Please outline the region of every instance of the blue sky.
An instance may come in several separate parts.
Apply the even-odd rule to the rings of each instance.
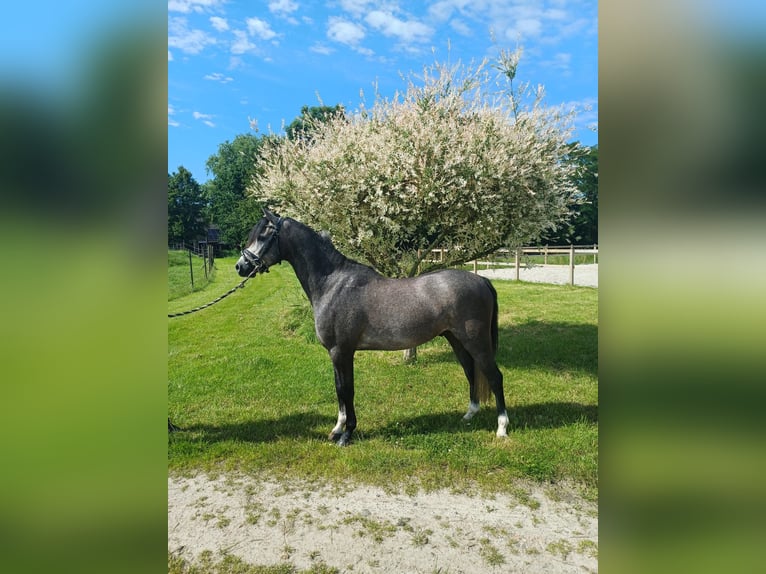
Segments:
[[[418,71],[435,61],[468,62],[496,55],[500,49],[524,48],[516,80],[545,85],[547,105],[578,106],[575,138],[587,145],[597,144],[598,80],[597,76],[598,24],[597,2],[589,0],[437,0],[418,2],[378,0],[331,0],[310,2],[298,0],[231,1],[219,0],[169,0],[168,5],[168,172],[183,164],[200,183],[209,178],[204,166],[209,156],[217,152],[218,145],[250,130],[256,121],[259,133],[279,132],[296,117],[303,106],[342,104],[351,111],[358,107],[362,90],[368,104],[374,100],[375,84],[381,96],[389,96],[406,87],[400,75]]]

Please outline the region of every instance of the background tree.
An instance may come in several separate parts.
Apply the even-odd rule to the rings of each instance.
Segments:
[[[574,178],[574,183],[581,197],[577,211],[572,222],[573,230],[573,242],[581,244],[598,244],[598,146],[593,146],[586,149],[584,154],[579,155],[577,162],[577,168]]]
[[[577,190],[576,194],[577,202],[573,207],[572,219],[553,233],[548,234],[539,242],[548,244],[559,245],[572,243],[581,244],[598,244],[598,146],[593,146],[578,149],[571,154],[572,160],[576,167],[572,177],[572,181]]]
[[[205,233],[207,226],[205,215],[205,199],[201,187],[189,171],[180,165],[178,171],[168,175],[168,241],[190,241]]]
[[[257,197],[316,227],[330,231],[337,246],[346,253],[368,263],[386,275],[394,277],[410,276],[434,267],[455,265],[481,257],[500,248],[518,246],[557,228],[569,215],[576,190],[573,184],[572,146],[566,143],[571,130],[571,116],[542,106],[542,91],[504,89],[498,96],[496,81],[512,82],[519,52],[501,54],[496,75],[489,73],[486,61],[476,68],[436,64],[425,69],[421,79],[408,81],[407,91],[388,100],[378,97],[370,110],[362,107],[351,116],[335,116],[311,123],[313,138],[288,138],[264,148],[259,189],[251,189]],[[434,247],[449,248],[444,263],[424,261]]]
[[[218,152],[210,156],[206,164],[208,172],[213,174],[213,178],[205,184],[205,191],[209,205],[209,219],[220,228],[220,242],[236,248],[246,237],[249,231],[261,214],[259,201],[246,192],[248,186],[254,185],[254,177],[260,173],[259,151],[265,139],[251,134],[239,134],[232,142],[227,141],[219,145]]]
[[[301,115],[292,121],[285,129],[286,137],[292,140],[306,138],[311,139],[312,133],[317,125],[333,118],[340,118],[345,117],[345,110],[342,105],[338,104],[334,106],[303,106],[301,110]]]

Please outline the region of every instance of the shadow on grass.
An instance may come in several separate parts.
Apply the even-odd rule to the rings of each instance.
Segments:
[[[478,429],[497,430],[497,415],[494,406],[485,406],[468,424],[462,420],[463,411],[455,411],[420,415],[401,419],[367,433],[369,437],[395,438],[412,435],[457,432],[472,432]],[[526,405],[507,409],[510,421],[508,429],[510,433],[515,429],[538,429],[563,427],[579,422],[594,424],[598,422],[598,407],[594,405],[587,405],[569,402],[554,402]]]
[[[174,434],[179,440],[202,443],[221,442],[244,442],[263,443],[288,438],[324,440],[335,422],[334,418],[314,412],[288,414],[282,417],[218,425],[201,424],[182,427],[182,431]],[[462,420],[463,411],[453,411],[420,415],[398,419],[380,427],[366,428],[363,413],[358,428],[364,437],[369,439],[376,438],[386,439],[431,434],[473,432],[477,430],[496,430],[497,420],[495,407],[484,406],[469,424]],[[539,429],[563,427],[579,422],[598,423],[598,406],[567,402],[553,402],[518,406],[508,410],[510,421],[509,432],[518,429]]]
[[[507,369],[520,368],[535,368],[551,370],[576,370],[596,374],[598,362],[598,329],[597,325],[558,322],[536,321],[532,320],[516,325],[500,326],[498,335],[499,341],[497,356],[498,365]],[[419,360],[424,363],[435,362],[457,362],[455,355],[448,347],[436,352],[424,353]]]
[[[519,324],[501,326],[499,330],[499,343],[497,355],[497,363],[504,367],[539,368],[555,370],[582,370],[593,374],[597,374],[598,360],[598,325],[560,322],[552,322],[532,320]]]
[[[182,432],[176,434],[179,438],[189,442],[209,443],[214,442],[251,442],[264,443],[286,438],[326,438],[335,421],[330,417],[311,411],[312,412],[291,413],[280,417],[216,425],[208,424],[199,424],[186,426],[180,425]]]

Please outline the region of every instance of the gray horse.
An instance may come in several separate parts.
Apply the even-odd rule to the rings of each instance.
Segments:
[[[490,390],[495,395],[498,417],[497,437],[506,436],[508,423],[503,390],[503,377],[495,361],[498,333],[497,293],[488,279],[460,270],[442,270],[411,278],[393,279],[384,277],[371,268],[347,258],[334,248],[331,242],[300,222],[264,210],[264,216],[253,228],[236,266],[239,275],[245,277],[268,271],[269,266],[285,261],[291,264],[312,305],[318,339],[328,351],[333,364],[339,409],[337,423],[328,437],[342,446],[349,444],[357,422],[354,406],[354,355],[357,350],[401,350],[415,347],[441,335],[449,341],[463,369],[470,388],[468,410],[463,418],[469,421],[479,410],[481,401],[490,399]]]

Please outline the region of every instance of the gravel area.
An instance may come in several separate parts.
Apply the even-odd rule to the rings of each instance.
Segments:
[[[569,284],[569,267],[565,265],[534,265],[529,267],[521,266],[519,272],[519,280],[527,282],[559,284]],[[578,286],[598,287],[598,264],[581,264],[574,267],[574,284]],[[498,267],[487,269],[488,264],[479,262],[478,274],[491,279],[499,279],[516,280],[515,267]]]
[[[528,574],[586,574],[598,571],[598,521],[596,504],[582,499],[564,485],[546,488],[531,485],[519,489],[520,496],[499,494],[483,497],[481,491],[472,496],[444,491],[409,495],[390,493],[375,487],[346,484],[340,485],[304,484],[228,475],[214,479],[202,476],[168,478],[168,552],[193,564],[203,551],[210,551],[217,560],[229,553],[252,565],[289,564],[298,569],[328,566],[344,574],[403,574],[521,572]]]

